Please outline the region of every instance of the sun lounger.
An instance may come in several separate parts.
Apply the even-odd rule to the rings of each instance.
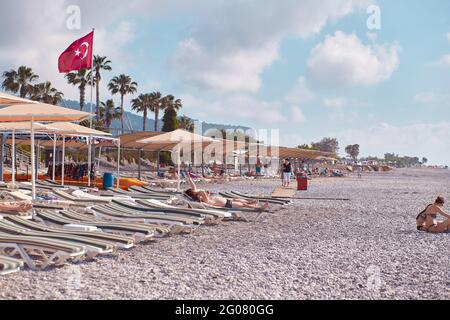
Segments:
[[[131,201],[113,200],[112,203],[124,208],[142,212],[153,213],[166,214],[184,217],[187,217],[193,219],[201,219],[204,217],[204,213],[198,212],[186,208],[178,208],[169,206],[158,200],[150,199],[136,199],[135,201]],[[153,204],[161,204],[159,205],[152,205]]]
[[[251,196],[233,192],[220,192],[220,195],[226,198],[233,199],[239,198],[247,200],[257,200],[274,204],[282,205],[286,205],[290,203],[290,200],[267,197],[263,197]]]
[[[43,221],[43,222],[62,227],[69,224],[76,224],[94,226],[105,232],[119,234],[133,237],[134,241],[137,243],[144,241],[152,240],[155,235],[155,228],[144,224],[116,222],[108,221],[101,221],[94,218],[90,218],[85,215],[80,215],[73,211],[67,210],[61,211],[57,213],[45,210],[39,210],[35,216]]]
[[[20,271],[20,268],[22,268],[24,264],[22,260],[15,259],[10,257],[2,256],[0,256],[0,275],[4,275]]]
[[[136,199],[169,199],[170,197],[171,196],[164,195],[160,195],[146,194],[142,193],[125,191],[120,189],[109,188],[108,191],[112,192],[113,194],[131,197],[131,198]]]
[[[125,236],[114,234],[98,231],[76,231],[59,228],[51,227],[43,224],[28,220],[23,219],[19,217],[7,217],[3,219],[13,223],[16,225],[32,230],[58,234],[68,234],[106,241],[114,244],[117,248],[124,249],[128,249],[134,246],[133,238]]]
[[[167,212],[179,212],[181,211],[191,215],[211,216],[217,219],[226,219],[232,217],[231,213],[224,211],[209,209],[182,208],[176,207],[162,202],[157,200],[136,200],[137,203],[149,209],[157,210],[160,209],[164,210]]]
[[[31,236],[63,240],[75,243],[81,246],[84,246],[88,257],[92,258],[98,255],[102,255],[107,254],[113,252],[114,247],[113,243],[102,240],[94,239],[81,236],[59,233],[60,234],[50,232],[36,231],[24,228],[13,223],[6,221],[0,220],[0,232],[1,232],[13,235],[24,236]]]
[[[76,261],[82,258],[85,254],[85,250],[83,246],[76,245],[72,242],[41,237],[23,236],[16,236],[0,232],[0,254],[5,255],[14,256],[19,255],[29,268],[34,270],[43,269],[51,265],[61,265],[70,260]]]
[[[112,200],[111,199],[106,197],[98,197],[94,196],[90,197],[89,196],[83,197],[80,196],[82,192],[78,193],[78,196],[76,196],[67,192],[63,190],[55,189],[51,190],[57,195],[65,199],[73,202],[77,204],[81,204],[85,206],[99,204],[104,203],[108,203]]]
[[[132,186],[128,189],[130,190],[139,192],[144,193],[148,193],[162,195],[171,195],[169,196],[181,194],[181,192],[177,192],[176,190],[160,189],[156,189],[146,186]]]

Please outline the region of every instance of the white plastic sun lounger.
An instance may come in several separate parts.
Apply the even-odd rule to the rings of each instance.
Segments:
[[[5,255],[14,256],[19,255],[29,268],[34,269],[32,270],[44,269],[51,265],[61,265],[70,260],[76,261],[82,258],[85,254],[85,248],[71,242],[40,237],[22,236],[18,236],[7,234],[0,232],[0,254]]]
[[[22,268],[24,264],[22,260],[15,259],[10,257],[2,256],[0,256],[0,275],[5,275],[17,272]]]

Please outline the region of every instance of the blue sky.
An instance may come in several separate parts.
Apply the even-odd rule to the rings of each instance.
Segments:
[[[427,157],[434,164],[450,164],[450,17],[450,2],[443,0],[421,1],[350,0],[322,1],[313,0],[255,1],[208,1],[204,0],[134,1],[130,4],[112,0],[106,9],[102,1],[32,1],[21,0],[1,2],[0,26],[10,33],[1,35],[0,68],[6,70],[24,64],[34,68],[43,80],[49,79],[69,98],[78,99],[77,89],[67,85],[56,69],[57,56],[72,41],[96,27],[96,53],[109,56],[113,62],[113,71],[103,77],[107,80],[118,73],[127,73],[139,83],[139,92],[150,92],[156,90],[182,98],[185,106],[183,112],[189,116],[210,122],[237,124],[260,128],[280,129],[281,144],[291,146],[318,140],[328,135],[339,138],[342,153],[347,144],[360,143],[362,155],[383,155],[386,151]],[[69,31],[65,25],[67,18],[66,9],[73,3],[81,8],[81,29]],[[374,3],[381,9],[381,30],[368,30],[366,22],[369,17],[365,10]],[[13,13],[26,12],[23,23],[17,28],[10,28]],[[102,87],[102,100],[109,98],[105,82]]]

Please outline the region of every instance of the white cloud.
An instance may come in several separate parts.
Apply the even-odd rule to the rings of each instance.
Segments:
[[[424,123],[401,126],[396,126],[391,124],[383,123],[362,129],[351,129],[332,134],[337,137],[341,145],[346,145],[358,142],[361,146],[361,153],[366,156],[371,155],[382,156],[387,152],[394,152],[403,155],[426,157],[434,164],[450,164],[450,126],[450,122],[435,123]]]
[[[221,91],[231,91],[256,92],[261,86],[261,76],[264,70],[279,58],[279,49],[281,40],[287,36],[291,35],[302,38],[319,33],[329,20],[334,20],[351,13],[358,7],[362,7],[370,1],[363,0],[348,0],[328,1],[324,0],[286,1],[232,1],[222,2],[212,10],[204,10],[188,34],[179,44],[177,51],[171,61],[172,68],[186,81],[202,89],[211,89]]]
[[[300,107],[296,106],[294,106],[291,108],[291,112],[292,116],[291,118],[293,122],[298,123],[304,123],[306,120],[306,118],[303,112]]]
[[[287,95],[286,100],[287,102],[295,104],[302,103],[304,103],[310,101],[314,98],[314,94],[307,86],[305,77],[301,76],[298,80],[296,84],[289,94]]]
[[[432,104],[446,104],[450,103],[450,97],[448,94],[444,94],[438,93],[434,91],[428,91],[424,92],[421,92],[417,94],[413,97],[413,102],[417,104],[423,104],[427,105]]]
[[[443,56],[436,62],[436,65],[439,67],[450,67],[450,54],[448,54]]]
[[[374,44],[365,46],[355,34],[347,34],[341,31],[336,31],[334,35],[328,35],[323,42],[318,44],[312,51],[308,63],[308,70],[313,79],[322,85],[331,86],[340,86],[344,85],[357,86],[369,86],[374,85],[389,79],[400,63],[398,55],[400,49],[397,44],[384,45]]]
[[[288,121],[288,117],[283,113],[283,105],[278,102],[272,102],[259,100],[246,95],[234,95],[217,100],[212,102],[207,99],[200,98],[189,95],[181,96],[184,106],[183,110],[192,117],[201,120],[207,120],[211,122],[218,122],[222,123],[226,122],[236,124],[247,126],[266,127],[278,127],[282,124]]]
[[[349,100],[345,97],[334,97],[332,98],[325,98],[324,100],[324,104],[326,107],[333,108],[343,108],[349,105]]]

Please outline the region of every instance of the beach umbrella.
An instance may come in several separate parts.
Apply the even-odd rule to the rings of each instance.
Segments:
[[[34,134],[35,130],[34,125],[35,121],[42,121],[46,122],[55,121],[81,121],[87,119],[92,115],[89,113],[57,106],[41,103],[35,103],[31,104],[20,104],[0,109],[0,123],[7,122],[17,122],[26,121],[30,122],[31,146],[31,155],[32,175],[31,179],[32,185],[32,198],[35,199],[35,190],[36,192],[35,184],[36,180],[35,163],[35,156],[34,145],[35,147]]]
[[[0,123],[0,131],[5,132],[11,132],[12,134],[11,148],[12,168],[12,183],[15,184],[15,163],[16,159],[15,154],[16,141],[15,138],[16,132],[30,132],[30,124],[26,122],[7,122],[5,123]],[[42,131],[47,132],[52,130],[45,125],[40,123],[35,123],[35,131]]]
[[[34,104],[39,103],[31,100],[30,100],[14,96],[14,95],[7,94],[2,92],[0,92],[0,105],[11,106],[11,105],[22,104],[29,104],[27,103]]]
[[[178,188],[178,191],[180,191],[180,186],[181,182],[180,177],[180,168],[181,160],[180,156],[182,147],[190,147],[198,145],[206,146],[217,141],[211,138],[202,136],[197,134],[180,129],[176,130],[171,132],[165,133],[149,138],[138,140],[136,143],[145,144],[145,150],[152,151],[163,151],[176,152],[177,156],[178,178],[177,184]]]

